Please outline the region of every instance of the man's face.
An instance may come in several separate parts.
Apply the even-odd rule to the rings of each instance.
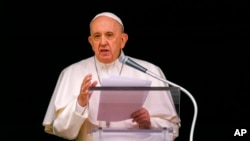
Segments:
[[[92,47],[93,52],[94,50],[95,55],[100,62],[105,63],[110,63],[112,62],[119,57],[120,52],[123,47],[124,47],[127,40],[127,34],[123,33],[122,30],[121,26],[118,22],[113,19],[108,17],[103,16],[95,19],[92,23],[90,27],[90,35],[88,39]]]

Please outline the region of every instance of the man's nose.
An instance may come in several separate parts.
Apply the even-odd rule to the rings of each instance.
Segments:
[[[106,45],[107,43],[107,38],[104,36],[102,36],[100,42],[101,45]]]

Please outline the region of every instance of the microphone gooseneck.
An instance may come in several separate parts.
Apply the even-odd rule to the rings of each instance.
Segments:
[[[155,74],[156,73],[151,72],[142,66],[132,60],[126,56],[125,56],[123,52],[122,51],[120,56],[119,59],[120,62],[125,64],[136,69],[141,71],[159,80],[172,86],[180,88],[180,90],[184,92],[191,100],[193,102],[194,108],[194,112],[193,119],[190,132],[190,136],[189,140],[192,141],[193,141],[193,138],[194,130],[197,118],[198,112],[198,107],[194,97],[193,97],[191,93],[184,88],[172,82],[162,78]]]

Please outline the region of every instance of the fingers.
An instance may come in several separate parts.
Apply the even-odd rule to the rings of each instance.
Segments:
[[[91,92],[89,92],[89,87],[93,87],[97,85],[97,81],[96,81],[92,83],[91,84],[92,76],[93,75],[89,74],[87,75],[86,75],[82,82],[80,90],[80,93],[78,97],[78,102],[81,106],[85,106],[86,105],[91,94]]]
[[[81,85],[81,92],[87,93],[89,89],[89,87],[95,87],[97,85],[97,81],[95,81],[92,83],[91,84],[92,76],[93,75],[89,74],[87,75],[86,75]]]
[[[81,92],[84,91],[88,90],[89,86],[90,88],[90,84],[92,77],[92,76],[93,75],[90,74],[86,75],[81,85]]]
[[[94,81],[91,85],[90,87],[95,87],[96,86],[98,82],[96,81]]]
[[[94,82],[90,84],[90,87],[95,87],[96,86],[98,82],[96,81],[94,81]],[[89,97],[91,97],[92,91],[89,91]]]
[[[131,118],[135,119],[136,121],[136,119],[147,118],[148,117],[149,119],[149,116],[148,111],[144,108],[142,108],[138,110],[131,114]]]
[[[144,129],[149,129],[151,124],[149,121],[146,121],[138,123],[139,124],[139,128]]]
[[[133,122],[137,122],[138,123],[140,128],[149,128],[150,126],[150,117],[148,111],[144,108],[141,109],[131,114],[131,118],[133,119]]]

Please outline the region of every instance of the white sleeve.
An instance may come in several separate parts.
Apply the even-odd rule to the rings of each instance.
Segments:
[[[81,105],[76,104],[77,102],[77,100],[73,100],[75,101],[70,102],[61,113],[59,113],[57,117],[54,121],[53,126],[53,133],[58,136],[71,140],[76,138],[81,127],[84,122],[87,118],[88,114],[88,111],[86,107],[79,107],[77,109],[77,105],[79,106]]]
[[[79,115],[83,115],[86,109],[87,109],[85,105],[85,107],[82,107],[81,104],[80,106],[78,102],[76,102],[76,108],[75,109],[76,113],[81,114]]]

